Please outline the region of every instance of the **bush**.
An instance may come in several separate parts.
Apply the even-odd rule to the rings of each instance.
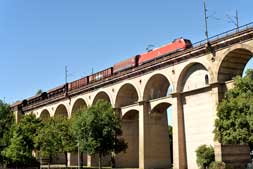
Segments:
[[[216,162],[212,162],[209,167],[209,169],[228,169],[228,166],[227,168],[224,162],[218,162],[214,161]]]
[[[214,160],[214,148],[212,146],[202,145],[198,147],[196,151],[197,161],[196,161],[198,166],[199,166],[200,169],[204,169],[210,165]]]

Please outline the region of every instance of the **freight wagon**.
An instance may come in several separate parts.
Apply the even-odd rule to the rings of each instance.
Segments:
[[[139,55],[137,55],[135,56],[130,58],[115,64],[114,63],[113,69],[113,73],[116,73],[121,71],[126,70],[133,67],[137,67],[138,65]]]
[[[52,97],[66,93],[67,89],[67,85],[65,84],[63,85],[62,85],[50,90],[46,93],[48,93],[48,98]]]
[[[111,67],[109,68],[104,70],[96,73],[89,76],[89,83],[95,82],[107,77],[110,77],[113,73],[113,67]]]
[[[78,80],[76,80],[72,82],[71,81],[68,85],[68,89],[69,91],[82,87],[87,85],[88,83],[88,76],[86,77],[84,77]]]

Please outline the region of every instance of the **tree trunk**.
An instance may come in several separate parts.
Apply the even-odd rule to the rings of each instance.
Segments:
[[[111,154],[111,167],[114,168],[115,168],[116,164],[115,159],[115,153],[113,151]]]
[[[50,154],[49,156],[48,169],[50,169],[50,164],[52,160],[52,155]]]
[[[101,163],[102,159],[101,161],[102,156],[100,152],[99,154],[99,169],[101,169]]]
[[[79,158],[81,159],[79,159],[80,161],[80,168],[82,169],[83,167],[83,152],[81,152],[81,154]]]
[[[67,168],[68,162],[67,152],[64,152],[65,160],[65,168]]]

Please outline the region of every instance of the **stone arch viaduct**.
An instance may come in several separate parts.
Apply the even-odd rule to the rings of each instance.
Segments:
[[[239,30],[228,32],[210,39],[208,44],[204,41],[200,42],[192,48],[166,56],[147,64],[97,82],[86,87],[70,92],[63,90],[52,89],[56,91],[52,96],[48,96],[50,92],[40,94],[46,96],[39,99],[28,99],[13,105],[12,106],[16,113],[18,119],[20,114],[33,113],[38,117],[45,118],[61,115],[71,117],[75,111],[81,107],[86,107],[93,104],[99,99],[108,100],[120,115],[122,120],[123,135],[128,143],[128,147],[127,151],[116,156],[116,164],[118,167],[137,168],[167,168],[172,162],[175,169],[197,169],[195,151],[197,147],[203,144],[214,145],[218,144],[213,138],[214,121],[216,117],[216,106],[223,97],[225,91],[233,86],[233,77],[237,75],[241,75],[246,64],[252,56],[253,50],[253,31],[252,27],[244,26]],[[172,106],[173,132],[173,150],[169,149],[168,134],[167,108]],[[93,157],[88,156],[87,161],[87,165],[91,165],[95,161]],[[221,150],[215,150],[216,155]],[[35,100],[28,103],[26,103],[30,100]]]

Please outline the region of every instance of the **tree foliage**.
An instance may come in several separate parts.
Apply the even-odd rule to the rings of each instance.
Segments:
[[[11,130],[12,126],[14,123],[15,122],[14,119],[13,113],[12,113],[9,105],[5,103],[0,100],[0,146],[3,147],[8,145],[10,141],[11,135]]]
[[[11,159],[11,163],[14,163],[22,166],[25,165],[29,165],[34,164],[35,160],[36,161],[32,155],[32,152],[35,148],[35,144],[34,137],[36,136],[37,132],[41,126],[42,125],[40,120],[35,117],[35,115],[25,115],[21,120],[15,127],[13,133],[13,137],[11,138],[10,145],[3,151],[3,155],[9,159]]]
[[[168,133],[169,139],[168,137],[169,142],[170,152],[170,158],[172,163],[173,161],[173,127],[170,125],[168,125]]]
[[[202,145],[198,147],[196,151],[197,161],[196,161],[198,166],[199,166],[200,169],[204,169],[210,165],[215,159],[214,158],[214,150],[212,146]]]
[[[68,161],[67,157],[67,153],[70,152],[72,152],[77,149],[76,143],[74,139],[74,136],[71,129],[71,121],[70,121],[66,118],[61,117],[57,117],[52,120],[55,120],[55,130],[58,134],[58,138],[57,139],[59,140],[58,145],[58,152],[64,153],[65,155],[65,165],[67,166]]]
[[[40,129],[37,136],[36,137],[36,147],[40,150],[40,154],[45,157],[49,157],[51,162],[53,156],[54,156],[58,153],[64,153],[65,155],[65,165],[67,165],[67,152],[71,152],[75,150],[76,146],[73,134],[71,129],[71,125],[69,120],[65,118],[59,117],[55,117],[43,122],[44,126]]]
[[[38,89],[36,93],[36,95],[42,94],[43,93],[42,89]]]
[[[56,131],[55,125],[55,121],[51,118],[46,121],[43,121],[43,127],[38,131],[38,135],[35,137],[35,141],[37,149],[40,151],[40,155],[44,157],[49,157],[51,163],[51,160],[52,156],[56,154],[58,151],[59,140],[56,138],[58,138],[58,134]]]
[[[7,160],[2,154],[3,150],[8,146],[10,145],[10,141],[12,137],[12,133],[13,127],[15,123],[14,117],[9,105],[5,103],[1,100],[0,101],[0,163],[2,163]]]
[[[224,162],[219,162],[215,161],[211,163],[208,168],[211,169],[231,169],[227,166],[226,165]]]
[[[171,146],[173,142],[173,127],[170,125],[168,125],[168,130],[169,142]]]
[[[101,100],[99,100],[96,104],[86,109],[80,110],[79,115],[77,119],[74,124],[74,127],[76,134],[78,142],[79,142],[81,151],[86,152],[91,155],[95,154],[99,154],[99,165],[101,162],[101,157],[109,154],[113,152],[118,153],[127,149],[127,145],[124,140],[121,136],[122,134],[121,125],[119,117],[117,117],[109,103]]]
[[[218,117],[215,122],[215,128],[214,132],[215,136],[215,140],[217,140],[221,143],[226,144],[247,144],[252,145],[253,141],[253,70],[248,70],[245,77],[242,78],[238,76],[235,80],[234,88],[226,92],[225,97],[222,101],[218,106],[217,111],[217,115]]]

